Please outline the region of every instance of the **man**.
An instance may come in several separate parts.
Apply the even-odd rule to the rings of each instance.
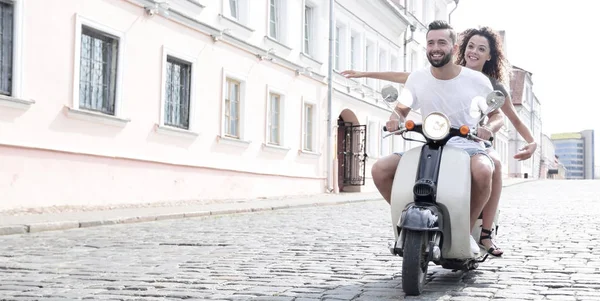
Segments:
[[[412,97],[412,103],[411,108],[403,106],[399,104],[395,110],[405,119],[411,109],[420,109],[424,117],[435,110],[447,114],[452,125],[459,126],[465,124],[471,127],[476,127],[476,121],[469,117],[469,110],[472,99],[478,96],[485,97],[493,90],[490,80],[481,73],[452,63],[454,53],[458,51],[457,37],[452,27],[443,21],[435,21],[430,24],[426,37],[427,41],[427,58],[432,66],[410,73],[406,82],[402,97]],[[481,143],[456,136],[447,143],[465,150],[471,157],[471,173],[472,177],[470,221],[471,230],[490,196],[492,175],[494,170],[494,164]],[[390,203],[392,184],[398,163],[401,158],[401,154],[392,154],[377,161],[372,168],[372,174],[375,185],[388,203]],[[502,114],[497,110],[488,115],[488,124],[478,130],[478,136],[483,139],[487,139],[503,125]],[[401,121],[393,113],[386,125],[388,131],[397,130]],[[471,247],[475,253],[479,250],[475,241],[472,238]]]

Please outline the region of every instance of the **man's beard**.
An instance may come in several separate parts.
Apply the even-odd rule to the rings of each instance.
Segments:
[[[450,53],[444,55],[439,61],[435,62],[432,57],[432,53],[429,53],[427,56],[428,60],[433,67],[442,67],[448,63],[449,63],[452,57],[452,54]]]

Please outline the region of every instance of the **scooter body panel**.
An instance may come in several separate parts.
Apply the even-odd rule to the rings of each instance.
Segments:
[[[467,259],[473,257],[470,248],[470,207],[471,183],[470,156],[462,149],[450,146],[446,146],[443,150],[438,177],[437,188],[437,201],[444,213],[447,226],[444,232],[444,238],[442,246],[442,257],[452,259]]]
[[[396,171],[392,188],[391,199],[391,213],[392,223],[396,240],[397,240],[399,234],[397,226],[403,211],[405,210],[407,205],[414,202],[413,188],[418,169],[419,159],[420,159],[421,147],[416,147],[405,152],[399,163]]]
[[[441,214],[440,218],[443,222],[437,227],[433,227],[430,231],[442,231],[443,242],[441,246],[442,258],[451,259],[466,259],[473,258],[470,248],[470,239],[469,234],[471,178],[470,165],[470,157],[464,150],[450,146],[445,146],[442,152],[437,182],[437,193],[436,202]],[[391,209],[392,221],[395,237],[398,244],[397,247],[402,248],[403,239],[398,240],[400,226],[404,223],[412,223],[406,228],[423,228],[429,224],[433,225],[431,217],[422,217],[419,225],[419,218],[412,218],[407,221],[399,219],[407,214],[420,214],[413,206],[406,207],[414,202],[414,195],[413,188],[415,184],[422,147],[416,147],[405,152],[399,163],[394,180],[391,197]],[[427,208],[433,204],[426,204]],[[424,212],[428,215],[427,211],[419,211]]]

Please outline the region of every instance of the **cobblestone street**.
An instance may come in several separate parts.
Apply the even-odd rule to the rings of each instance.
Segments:
[[[504,258],[487,260],[477,270],[466,273],[447,270],[431,265],[424,293],[418,297],[404,297],[401,287],[401,257],[393,257],[387,248],[387,242],[393,238],[388,204],[383,201],[277,210],[273,211],[106,226],[20,235],[0,236],[0,300],[181,300],[272,300],[276,301],[353,300],[600,300],[600,181],[553,181],[530,182],[505,188],[502,197],[499,235],[495,241],[505,252]]]

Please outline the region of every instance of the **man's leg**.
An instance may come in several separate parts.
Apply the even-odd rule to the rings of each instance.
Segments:
[[[401,154],[395,153],[384,157],[376,161],[372,168],[371,172],[373,179],[375,185],[383,197],[389,204],[391,199],[391,195],[393,182],[396,170],[399,162],[401,158]]]
[[[493,162],[489,156],[483,150],[482,153],[476,153],[471,156],[471,174],[472,178],[471,191],[471,200],[470,223],[470,230],[473,228],[476,222],[491,194],[492,176],[494,169]]]

